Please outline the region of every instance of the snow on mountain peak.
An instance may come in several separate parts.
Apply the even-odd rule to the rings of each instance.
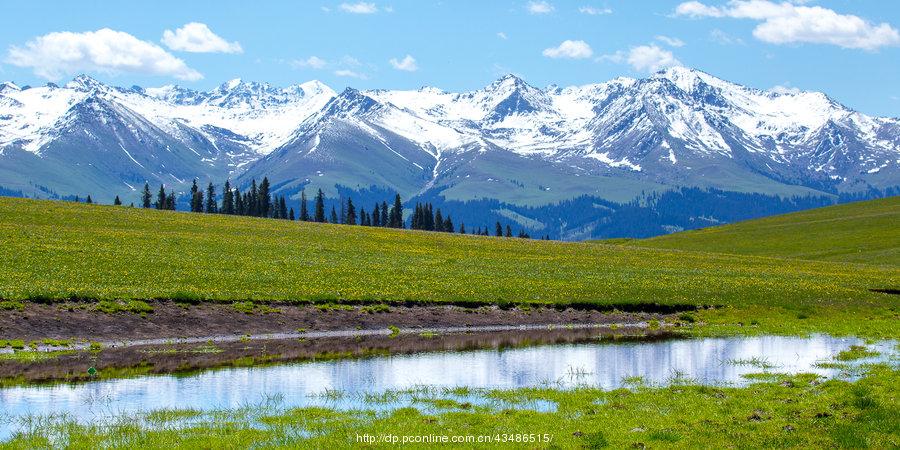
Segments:
[[[602,83],[579,86],[536,88],[514,75],[506,75],[475,91],[456,93],[429,87],[406,91],[346,89],[339,94],[317,80],[284,87],[232,79],[205,93],[172,85],[154,88],[122,89],[107,86],[87,76],[78,76],[62,88],[42,87],[22,90],[10,82],[0,84],[0,148],[16,141],[36,154],[61,126],[68,110],[88,97],[123,106],[188,146],[197,145],[198,135],[217,148],[240,148],[249,151],[248,160],[291,143],[314,123],[326,128],[333,117],[355,126],[363,132],[381,136],[386,131],[407,139],[434,156],[464,148],[500,148],[523,155],[535,155],[559,162],[571,158],[610,168],[652,171],[652,158],[666,160],[669,170],[696,158],[734,158],[748,152],[781,164],[796,155],[805,154],[827,139],[840,139],[844,146],[846,133],[854,133],[854,143],[900,153],[899,123],[858,114],[818,92],[756,90],[729,82],[695,69],[674,66],[643,79],[619,78]]]
[[[96,89],[100,89],[106,87],[103,83],[87,75],[81,74],[72,79],[70,82],[66,83],[65,88],[72,89],[82,91],[88,91]]]
[[[21,88],[13,82],[11,81],[6,81],[8,82],[4,82],[0,83],[0,94],[1,94],[7,91],[21,91]]]

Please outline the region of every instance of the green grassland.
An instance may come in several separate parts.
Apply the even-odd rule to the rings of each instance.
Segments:
[[[629,241],[630,245],[666,249],[675,249],[763,256],[772,256],[816,260],[876,264],[900,266],[900,196],[883,199],[845,204],[714,227],[689,231],[642,240]]]
[[[320,224],[23,199],[1,198],[0,203],[0,299],[51,301],[65,299],[180,299],[230,301],[464,302],[507,304],[559,304],[588,303],[599,306],[639,309],[656,305],[712,305],[737,308],[765,315],[777,310],[790,318],[855,312],[876,319],[866,326],[880,326],[882,331],[896,328],[880,321],[897,319],[897,296],[869,291],[900,286],[900,267],[736,255],[589,243],[565,243]],[[873,228],[862,238],[820,235],[816,240],[843,247],[843,239],[866,242],[876,233],[886,240],[897,231],[881,221],[882,230]]]
[[[14,311],[30,302],[76,298],[99,301],[121,298],[143,306],[142,300],[167,299],[255,302],[473,302],[507,304],[588,304],[604,307],[656,308],[660,305],[718,305],[679,315],[680,329],[696,335],[823,332],[877,338],[900,338],[900,303],[897,295],[869,291],[900,287],[896,198],[848,205],[722,227],[721,237],[707,230],[636,242],[569,243],[341,226],[55,202],[0,198],[0,299]],[[900,446],[896,365],[866,366],[858,381],[822,380],[812,375],[759,375],[759,383],[742,388],[701,386],[676,378],[668,387],[634,385],[631,389],[529,389],[462,393],[505,402],[500,409],[458,400],[458,392],[411,393],[412,407],[346,411],[324,408],[283,409],[266,405],[218,411],[150,411],[112,423],[83,425],[64,417],[30,418],[25,431],[0,444],[0,448],[43,448],[63,444],[73,448],[119,447],[124,448],[342,448],[358,446],[355,435],[484,435],[514,440],[480,447],[539,448],[770,448],[895,448]],[[528,410],[528,401],[550,401],[557,408],[547,411]],[[551,442],[515,442],[516,436],[551,435]]]

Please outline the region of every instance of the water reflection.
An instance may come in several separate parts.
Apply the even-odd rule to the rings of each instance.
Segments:
[[[344,394],[336,404],[340,407],[372,407],[361,400],[365,393],[407,389],[422,385],[441,387],[510,388],[541,386],[569,387],[581,384],[611,389],[621,387],[628,377],[640,377],[647,384],[665,384],[675,377],[686,378],[702,384],[747,384],[744,375],[765,370],[783,373],[809,372],[832,378],[838,374],[837,369],[817,367],[815,363],[825,361],[853,345],[863,345],[862,340],[827,336],[793,337],[760,336],[752,337],[656,340],[652,341],[569,343],[517,348],[432,352],[306,362],[260,367],[233,368],[207,371],[187,376],[148,376],[65,385],[0,388],[0,406],[5,413],[14,416],[66,413],[84,421],[115,414],[166,408],[192,408],[204,410],[245,406],[273,394],[283,396],[285,406],[319,405],[334,401],[319,395],[327,391],[339,391]],[[868,345],[882,354],[876,360],[888,360],[897,350],[892,342]],[[0,438],[11,430],[8,425],[0,425]]]

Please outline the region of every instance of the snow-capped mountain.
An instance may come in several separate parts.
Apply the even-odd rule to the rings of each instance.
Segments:
[[[510,74],[477,91],[454,93],[428,87],[412,91],[346,89],[339,94],[317,81],[282,88],[234,79],[206,93],[172,86],[122,89],[81,76],[63,86],[21,87],[9,82],[0,84],[0,186],[39,195],[36,186],[62,194],[129,195],[144,182],[173,184],[180,189],[194,177],[220,182],[229,177],[241,184],[267,175],[276,189],[292,195],[307,184],[334,194],[337,186],[352,189],[378,188],[400,192],[405,197],[432,194],[455,200],[486,198],[518,204],[543,204],[585,195],[626,202],[642,192],[663,190],[676,186],[708,186],[728,190],[777,194],[829,193],[900,185],[900,119],[871,117],[852,110],[821,93],[769,91],[747,88],[689,68],[671,68],[642,79],[621,78],[587,86],[537,88]]]

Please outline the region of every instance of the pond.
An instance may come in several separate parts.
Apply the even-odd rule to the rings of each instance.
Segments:
[[[625,386],[639,376],[644,384],[663,385],[677,380],[714,385],[744,385],[753,381],[745,375],[759,372],[796,373],[814,373],[826,377],[842,376],[839,369],[819,366],[853,345],[863,345],[881,354],[857,362],[896,361],[897,349],[893,342],[866,344],[860,339],[815,335],[808,337],[785,337],[773,336],[650,340],[580,339],[573,342],[507,347],[493,343],[490,348],[430,351],[284,363],[255,367],[222,368],[179,375],[151,375],[68,384],[28,385],[0,389],[0,408],[7,418],[0,423],[0,440],[7,439],[16,428],[17,418],[65,414],[80,421],[87,422],[134,412],[170,408],[206,410],[247,406],[276,395],[286,407],[321,405],[339,408],[374,408],[363,400],[363,394],[410,389],[420,386],[486,388],[558,387],[567,388],[583,385],[611,389]]]

